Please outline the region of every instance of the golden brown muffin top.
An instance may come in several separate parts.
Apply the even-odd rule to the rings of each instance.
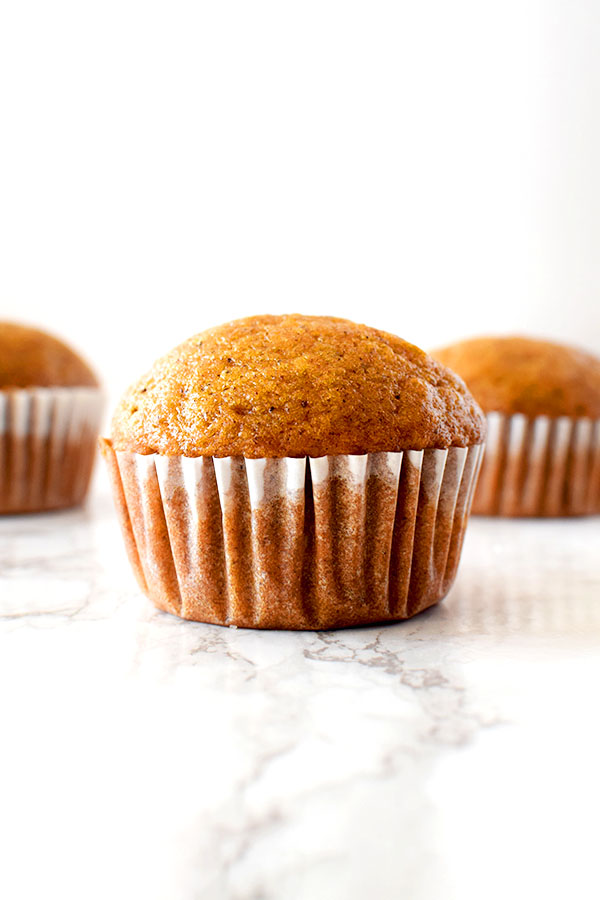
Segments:
[[[98,382],[94,374],[87,364],[70,348],[60,340],[42,331],[27,326],[9,322],[0,322],[0,389],[12,388],[97,386]]]
[[[523,337],[506,336],[502,337],[481,337],[465,340],[434,351],[434,356],[461,376],[485,411],[498,411],[506,414],[521,413],[529,416],[546,415],[552,417],[562,416],[599,418],[600,414],[600,359],[580,349],[551,342]]]
[[[416,347],[392,335],[342,319],[295,315],[273,316],[265,315],[233,321],[192,337],[156,362],[152,369],[125,393],[113,418],[112,437],[114,448],[145,454],[199,456],[294,457],[466,446],[482,441],[486,425],[480,410],[460,379]]]

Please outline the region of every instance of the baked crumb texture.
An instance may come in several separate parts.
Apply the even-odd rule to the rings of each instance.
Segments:
[[[546,517],[575,516],[600,513],[600,419],[543,416],[531,417],[520,414],[510,416],[491,411],[488,415],[488,433],[484,458],[473,504],[473,513],[483,515]]]
[[[109,469],[115,500],[131,564],[141,587],[158,608],[191,620],[244,627],[280,629],[324,629],[409,618],[441,600],[454,581],[483,446],[312,458],[259,459],[165,456],[116,450],[110,440],[100,439],[101,448]]]
[[[94,388],[66,388],[0,389],[0,514],[33,512],[65,508],[80,504],[83,500],[89,484],[95,454],[102,407],[101,391]]]
[[[299,315],[273,316],[265,315],[233,321],[190,338],[161,359],[125,393],[114,415],[111,435],[115,449],[145,454],[257,458],[310,457],[428,448],[466,447],[483,441],[486,421],[461,379],[418,348],[393,335],[342,319]]]

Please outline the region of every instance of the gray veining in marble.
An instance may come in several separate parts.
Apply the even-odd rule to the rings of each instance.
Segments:
[[[101,492],[86,511],[0,519],[0,636],[2,801],[0,805],[0,896],[10,898],[143,898],[147,900],[349,900],[369,898],[424,900],[523,897],[599,897],[596,809],[600,808],[598,693],[600,681],[600,519],[549,522],[473,520],[456,586],[443,604],[404,624],[322,633],[255,632],[184,622],[154,610],[137,590],[126,561],[108,497]]]

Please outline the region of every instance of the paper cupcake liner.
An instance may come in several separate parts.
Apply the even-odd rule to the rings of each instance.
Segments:
[[[89,482],[94,458],[102,405],[101,390],[92,388],[32,388],[0,390],[0,513],[31,512],[62,508],[79,504],[84,498]]]
[[[473,504],[473,513],[484,515],[548,517],[586,515],[600,512],[600,420],[567,417],[551,418],[546,416],[530,417],[520,414],[508,416],[497,412],[487,414],[488,428],[485,455]]]
[[[480,447],[296,459],[190,458],[115,452],[109,441],[101,440],[130,560],[143,592],[160,608],[185,618],[226,625],[261,628],[320,629],[407,618],[434,604],[446,594],[454,580],[482,452]]]

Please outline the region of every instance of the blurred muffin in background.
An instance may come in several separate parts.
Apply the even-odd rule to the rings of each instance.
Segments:
[[[102,401],[98,380],[86,362],[62,341],[40,330],[12,322],[0,322],[0,514],[21,513],[58,509],[77,505],[84,499],[90,480],[101,413]]]
[[[194,336],[162,358],[125,393],[114,416],[111,439],[101,441],[132,566],[142,589],[158,607],[187,619],[255,628],[321,629],[407,618],[438,602],[448,592],[456,573],[485,432],[485,418],[460,379],[419,349],[395,336],[342,319],[294,315],[254,317],[235,321]]]
[[[434,351],[433,355],[463,378],[487,415],[488,433],[484,458],[473,505],[475,514],[510,516],[568,516],[600,513],[600,359],[578,348],[542,340],[515,336],[494,336],[468,339]]]

